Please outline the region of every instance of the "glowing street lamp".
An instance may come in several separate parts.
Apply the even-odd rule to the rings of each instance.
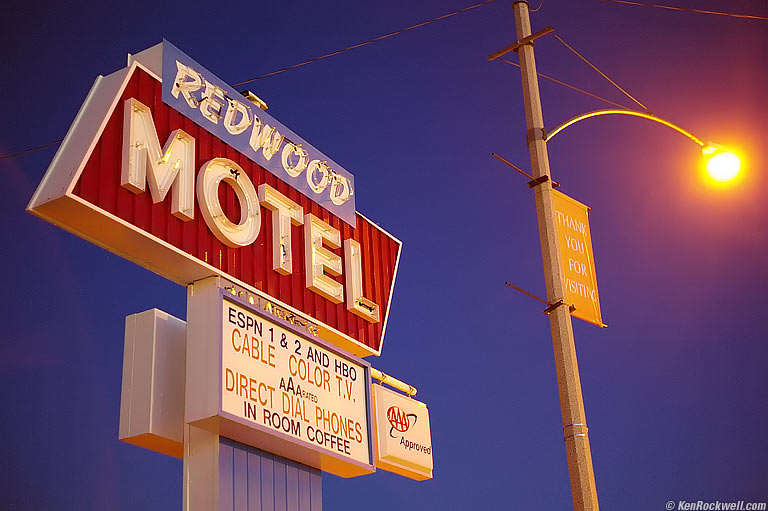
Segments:
[[[707,156],[706,165],[707,172],[710,178],[716,182],[721,183],[725,183],[731,181],[737,177],[740,171],[741,165],[741,160],[738,155],[728,149],[710,144],[702,148],[703,155]]]
[[[725,183],[731,181],[737,177],[740,171],[741,163],[739,156],[729,149],[717,144],[707,143],[679,126],[651,114],[631,110],[617,109],[606,109],[586,113],[575,117],[563,123],[547,134],[545,138],[547,142],[564,129],[580,121],[593,117],[605,115],[624,115],[642,118],[664,125],[687,137],[701,147],[702,154],[705,158],[707,173],[712,180],[719,183]]]

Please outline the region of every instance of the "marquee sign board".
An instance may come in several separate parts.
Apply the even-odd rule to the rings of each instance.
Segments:
[[[166,41],[129,58],[127,68],[97,79],[29,205],[28,211],[184,286],[215,274],[227,278],[305,324],[312,324],[314,334],[358,356],[380,355],[402,245],[397,239],[355,211],[354,176],[269,115],[245,101],[232,88]]]
[[[268,317],[247,302],[218,287],[212,278],[191,285],[188,302],[186,368],[188,375],[185,394],[196,398],[188,398],[185,407],[185,422],[243,443],[257,447],[343,477],[349,477],[374,472],[370,412],[370,365],[361,359],[346,354],[331,345],[305,335],[287,321]]]

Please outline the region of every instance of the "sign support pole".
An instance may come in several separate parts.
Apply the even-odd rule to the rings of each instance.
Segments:
[[[527,129],[527,137],[534,179],[537,183],[534,189],[548,301],[559,306],[553,307],[549,314],[551,327],[565,442],[569,469],[574,509],[578,511],[599,509],[580,381],[571,319],[565,292],[562,265],[560,261],[552,187],[532,38],[525,41],[531,35],[528,0],[521,0],[513,2],[513,7],[518,41],[524,41],[518,48],[522,80]]]

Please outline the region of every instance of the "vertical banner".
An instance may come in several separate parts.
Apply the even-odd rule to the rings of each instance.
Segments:
[[[564,272],[564,285],[566,292],[566,301],[576,309],[571,312],[573,316],[597,325],[601,327],[605,326],[602,320],[597,285],[593,251],[588,219],[588,213],[589,207],[558,191],[553,190],[556,221],[556,227],[560,250],[559,254]]]

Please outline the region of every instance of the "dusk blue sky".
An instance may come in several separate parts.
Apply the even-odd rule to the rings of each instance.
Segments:
[[[741,150],[745,174],[736,187],[714,190],[701,179],[699,147],[668,128],[635,118],[596,118],[570,127],[549,143],[552,174],[563,192],[588,205],[605,329],[573,320],[599,500],[605,510],[662,510],[668,500],[768,501],[768,325],[765,298],[768,285],[768,153],[764,139],[768,119],[768,22],[591,1],[546,0],[532,18],[534,31],[553,24],[557,33],[657,114],[706,139]],[[326,510],[497,509],[570,509],[571,498],[549,325],[541,304],[505,286],[505,280],[543,297],[545,290],[533,195],[524,178],[491,156],[492,151],[530,170],[519,69],[486,56],[516,40],[510,1],[498,1],[407,33],[253,83],[247,87],[270,104],[268,112],[355,175],[357,209],[404,242],[382,355],[371,364],[417,387],[430,412],[435,465],[433,481],[417,482],[383,471],[350,480],[323,476],[324,505]],[[155,307],[184,319],[186,311],[184,288],[24,212],[56,149],[51,147],[0,162],[3,282],[0,351],[0,508],[10,510],[181,509],[182,462],[118,441],[124,316]],[[6,2],[1,10],[0,156],[62,139],[95,79],[125,66],[127,56],[167,39],[230,85],[472,4],[471,0],[204,3],[154,2]],[[539,71],[631,107],[631,102],[549,35],[535,43]],[[541,89],[545,122],[549,129],[580,113],[610,106],[543,79]],[[666,0],[669,4],[768,16],[763,0]]]

